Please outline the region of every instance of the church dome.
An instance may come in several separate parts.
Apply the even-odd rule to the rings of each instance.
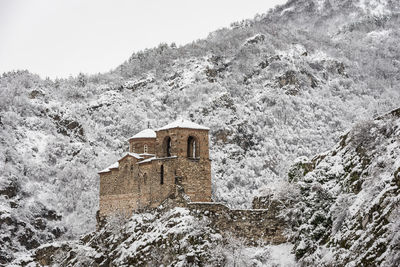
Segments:
[[[150,129],[146,129],[136,134],[129,139],[129,140],[133,139],[146,138],[156,138],[156,134],[154,130]]]

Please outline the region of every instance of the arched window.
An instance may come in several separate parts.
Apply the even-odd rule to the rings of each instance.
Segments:
[[[164,169],[163,165],[161,165],[160,170],[160,184],[164,184]]]
[[[195,137],[191,136],[189,136],[187,142],[187,157],[190,158],[199,158],[199,145]]]
[[[146,144],[144,144],[144,153],[148,153],[148,145]]]
[[[171,139],[168,135],[168,137],[165,137],[163,144],[164,157],[171,157]]]

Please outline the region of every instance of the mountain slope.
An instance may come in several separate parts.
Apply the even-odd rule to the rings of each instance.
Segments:
[[[246,245],[245,241],[230,235],[224,236],[213,228],[210,219],[204,215],[193,214],[184,208],[175,208],[168,211],[160,211],[135,214],[128,222],[120,218],[115,218],[99,231],[83,236],[80,241],[56,243],[42,246],[30,257],[19,259],[14,263],[23,264],[30,262],[40,262],[45,265],[66,266],[106,266],[110,265],[115,266],[227,266],[266,266],[266,264],[274,264],[282,266],[292,266],[294,262],[294,256],[290,254],[291,245],[281,244],[283,245],[257,247]]]
[[[117,216],[110,218],[108,223],[101,229],[81,237],[79,241],[58,242],[39,247],[34,253],[20,257],[12,263],[24,265],[37,263],[54,266],[103,266],[107,265],[130,266],[150,266],[155,265],[176,266],[304,266],[397,266],[400,262],[400,197],[400,108],[374,120],[359,123],[349,132],[345,134],[335,148],[310,160],[301,158],[293,165],[289,173],[290,184],[282,183],[280,188],[274,188],[272,197],[280,201],[281,215],[292,228],[291,239],[295,245],[285,244],[276,246],[259,243],[255,246],[249,246],[245,240],[220,231],[213,225],[209,211],[190,210],[186,208],[161,208],[134,215],[128,220]],[[299,262],[295,262],[295,256],[291,254],[292,248]]]
[[[0,79],[0,218],[14,217],[16,236],[23,236],[23,229],[29,228],[32,232],[28,239],[31,246],[18,241],[18,237],[10,239],[10,232],[4,230],[5,220],[1,220],[1,238],[12,241],[2,242],[3,262],[11,261],[13,255],[57,238],[51,231],[63,233],[63,238],[73,238],[94,228],[98,199],[98,171],[116,160],[127,148],[127,138],[150,125],[154,128],[164,125],[180,115],[211,128],[211,149],[214,200],[234,206],[248,207],[253,197],[276,180],[285,177],[292,160],[299,156],[310,156],[327,149],[348,129],[357,121],[371,118],[395,108],[400,99],[399,16],[399,5],[397,1],[299,1],[292,1],[252,20],[235,23],[230,27],[211,33],[209,37],[181,47],[163,44],[158,47],[135,53],[127,61],[110,73],[57,80],[44,80],[26,71],[4,73]],[[57,220],[48,219],[42,216],[41,209],[55,212]],[[43,218],[46,227],[34,227],[36,217]],[[1,193],[7,192],[10,184],[18,188],[15,194]]]
[[[359,123],[348,133],[342,137],[336,148],[329,152],[318,156],[308,162],[303,159],[302,164],[294,165],[291,178],[297,183],[301,193],[295,206],[285,212],[295,229],[294,236],[296,254],[303,264],[310,264],[316,262],[325,265],[338,264],[352,266],[361,264],[367,266],[398,266],[400,262],[400,216],[400,108],[386,115],[373,120]],[[308,169],[304,166],[313,166]]]

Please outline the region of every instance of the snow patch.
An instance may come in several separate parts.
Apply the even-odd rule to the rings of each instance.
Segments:
[[[388,3],[387,0],[360,0],[359,5],[358,5],[362,10],[368,14],[375,16],[380,16],[385,15],[390,13],[390,9],[389,11],[387,7]]]
[[[294,11],[295,7],[293,6],[288,8],[287,8],[283,10],[282,11],[280,14],[280,16],[282,16],[286,13]]]
[[[281,266],[283,267],[287,266],[287,267],[296,265],[296,262],[295,255],[292,253],[293,245],[289,243],[283,243],[285,244],[276,245],[272,245],[268,248],[270,248],[271,258],[271,265]]]

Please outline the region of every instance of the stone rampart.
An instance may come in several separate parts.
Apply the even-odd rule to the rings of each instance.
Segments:
[[[211,219],[212,225],[223,234],[230,233],[237,237],[245,238],[250,244],[254,244],[260,241],[273,244],[278,244],[286,242],[284,234],[285,225],[283,221],[275,216],[275,212],[271,212],[267,209],[232,210],[223,204],[222,203],[202,202],[193,202],[186,205],[191,211],[192,214],[197,216],[204,215]]]

